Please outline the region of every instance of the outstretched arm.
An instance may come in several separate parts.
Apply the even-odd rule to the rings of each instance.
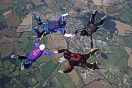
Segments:
[[[72,34],[70,34],[66,33],[64,29],[60,28],[55,29],[60,32],[63,36],[68,37],[72,37]]]
[[[73,13],[72,11],[69,12],[62,15],[61,16],[59,19],[59,21],[63,21],[65,16],[69,15]]]
[[[61,49],[59,50],[55,50],[54,53],[63,53],[68,52],[66,53],[71,53],[69,50],[65,49]]]
[[[76,34],[82,31],[82,29],[77,29],[79,30],[76,30],[74,34]]]
[[[42,56],[55,54],[56,53],[52,52],[44,51],[42,54]]]
[[[67,37],[72,37],[72,34],[69,34],[65,33],[64,36]]]
[[[81,31],[86,29],[86,26],[83,27],[83,28],[76,30],[74,34],[76,34],[80,32],[83,32]]]
[[[76,34],[82,31],[82,29],[78,29],[78,31],[77,29],[73,35],[72,34],[72,39],[75,38]]]
[[[57,51],[59,52],[57,53],[65,53],[63,52],[72,53],[67,49],[62,49]]]
[[[59,21],[63,21],[65,16],[69,15],[70,14],[66,13],[62,15],[61,16],[59,19]]]

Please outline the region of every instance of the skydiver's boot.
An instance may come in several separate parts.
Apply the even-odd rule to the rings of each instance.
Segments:
[[[24,67],[24,63],[21,63],[21,70],[25,70]]]
[[[97,10],[93,10],[93,14],[96,14],[97,12]]]
[[[10,58],[17,59],[18,57],[18,55],[11,55]]]
[[[29,69],[29,64],[21,63],[21,70],[24,70]]]
[[[96,61],[96,63],[94,63],[94,69],[101,69],[99,67],[100,63]]]
[[[21,70],[24,70],[29,69],[30,64],[25,63],[21,63]]]
[[[28,58],[26,56],[18,55],[11,55],[11,58],[17,59],[23,61],[21,60]]]

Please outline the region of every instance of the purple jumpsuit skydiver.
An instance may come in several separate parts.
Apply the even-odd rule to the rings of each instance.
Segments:
[[[32,14],[32,16],[41,27],[41,28],[45,29],[41,32],[39,31],[37,27],[31,29],[34,31],[36,32],[34,33],[36,33],[38,38],[42,38],[41,37],[54,32],[59,32],[66,37],[70,37],[73,35],[69,34],[71,35],[67,34],[66,33],[64,29],[63,29],[66,25],[66,21],[64,21],[64,17],[68,15],[68,13],[64,14],[57,20],[52,21],[46,24],[41,22],[41,21],[40,17],[36,16],[36,14]]]
[[[91,49],[93,49],[93,43],[92,38],[92,34],[97,31],[98,28],[102,25],[103,25],[103,24],[106,19],[107,15],[106,15],[103,17],[102,17],[100,21],[95,24],[94,22],[95,20],[95,16],[97,12],[98,11],[94,10],[89,22],[88,22],[87,26],[86,26],[83,28],[76,30],[74,34],[78,34],[76,33],[80,32],[80,36],[88,36],[88,40],[90,41],[91,45]]]
[[[44,51],[40,50],[39,46],[40,46],[38,42],[40,40],[36,40],[38,41],[35,41],[35,46],[36,46],[31,52],[26,55],[17,55],[16,57],[17,59],[23,61],[21,60],[27,59],[29,60],[25,63],[23,63],[24,67],[24,69],[29,69],[29,68],[32,64],[32,63],[36,61],[36,59],[37,59],[41,56],[49,55],[54,54],[54,52],[50,52],[46,51],[42,50]]]

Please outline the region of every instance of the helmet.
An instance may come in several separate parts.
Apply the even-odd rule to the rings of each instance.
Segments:
[[[64,58],[66,59],[70,59],[71,57],[70,53],[64,53]]]
[[[62,27],[66,26],[66,21],[61,21],[60,24],[61,28]]]
[[[83,36],[88,35],[88,34],[86,30],[82,30],[80,34],[80,36]]]
[[[42,52],[45,48],[45,45],[43,44],[42,43],[39,47],[39,48]]]
[[[87,26],[86,30],[90,33],[92,34],[93,33],[97,30],[97,26],[93,24],[91,24]]]

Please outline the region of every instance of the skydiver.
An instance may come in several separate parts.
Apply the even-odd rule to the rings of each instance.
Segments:
[[[23,60],[27,59],[29,60],[25,63],[21,63],[21,68],[24,68],[21,70],[29,69],[29,68],[32,64],[32,63],[36,61],[36,59],[37,59],[41,56],[50,55],[55,53],[53,52],[43,51],[45,50],[45,46],[46,45],[42,44],[37,43],[40,41],[38,40],[35,41],[35,46],[36,46],[31,52],[26,55],[11,55],[11,58],[15,58],[22,61]]]
[[[74,66],[77,66],[88,69],[88,70],[92,70],[92,71],[96,69],[100,69],[99,68],[97,63],[88,63],[87,60],[89,58],[93,55],[98,51],[101,49],[94,49],[89,52],[90,53],[84,54],[73,53],[66,49],[60,49],[62,50],[57,50],[53,52],[56,53],[65,53],[63,54],[64,58],[68,60],[68,68],[65,70],[60,70],[57,72],[62,73],[67,73],[71,72],[74,68]]]
[[[72,10],[71,12],[64,14],[57,20],[52,21],[46,24],[47,23],[42,23],[40,17],[35,14],[32,14],[32,17],[36,20],[37,24],[41,26],[41,28],[45,29],[41,32],[39,31],[37,27],[33,28],[33,29],[38,36],[36,37],[41,38],[46,35],[54,32],[60,32],[63,36],[68,37],[72,37],[72,34],[67,34],[63,28],[65,28],[66,24],[66,20],[65,22],[64,17],[73,13]]]
[[[87,36],[89,40],[91,45],[91,49],[93,49],[93,43],[92,38],[92,34],[95,33],[100,26],[103,25],[103,24],[107,17],[107,15],[106,15],[103,17],[102,17],[100,21],[95,24],[94,22],[95,20],[95,16],[97,12],[97,10],[94,10],[89,22],[88,22],[87,26],[86,26],[83,28],[76,30],[74,34],[72,36],[73,39],[76,35],[76,34],[80,32],[80,36]]]

